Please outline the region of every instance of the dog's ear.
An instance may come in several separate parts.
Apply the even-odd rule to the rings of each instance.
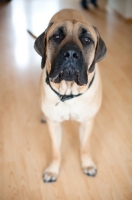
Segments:
[[[47,46],[46,42],[46,38],[47,32],[52,25],[54,23],[50,23],[46,30],[37,38],[34,44],[34,47],[37,53],[42,57],[41,64],[41,68],[43,69],[45,65],[46,61],[46,44]]]
[[[104,42],[100,36],[100,35],[96,27],[94,27],[95,31],[97,35],[97,43],[95,52],[95,56],[93,62],[90,67],[89,70],[90,73],[94,71],[95,66],[95,62],[96,63],[100,61],[104,58],[105,55],[107,50],[106,46]]]

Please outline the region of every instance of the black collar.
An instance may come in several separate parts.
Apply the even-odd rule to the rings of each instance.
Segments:
[[[58,95],[59,99],[59,100],[56,105],[58,105],[60,101],[63,102],[67,100],[69,100],[76,97],[80,96],[84,93],[80,93],[76,95],[71,94],[69,95],[63,95],[59,94],[56,90],[53,89],[50,83],[49,76],[48,78],[48,74],[47,72],[46,82],[54,92]],[[89,89],[93,82],[95,77],[95,72],[94,75],[88,87],[88,89]]]

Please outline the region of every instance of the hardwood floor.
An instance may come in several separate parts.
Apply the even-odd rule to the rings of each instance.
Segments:
[[[132,200],[132,24],[127,23],[109,11],[103,9],[84,11],[81,7],[79,1],[73,0],[48,0],[34,0],[30,1],[24,0],[13,0],[8,3],[1,3],[0,6],[0,200]],[[78,9],[86,16],[89,22],[98,28],[102,37],[106,43],[108,49],[108,53],[104,60],[100,62],[100,68],[103,86],[103,101],[101,109],[97,116],[91,140],[91,151],[98,168],[98,172],[96,178],[91,178],[84,175],[81,170],[79,155],[78,124],[72,121],[63,123],[62,163],[59,177],[56,183],[48,184],[43,183],[42,178],[43,171],[50,161],[50,138],[48,132],[47,125],[40,123],[41,113],[39,103],[39,81],[41,72],[39,55],[34,51],[33,46],[34,40],[26,32],[27,28],[37,35],[43,32],[47,25],[52,15],[58,10],[68,7]]]

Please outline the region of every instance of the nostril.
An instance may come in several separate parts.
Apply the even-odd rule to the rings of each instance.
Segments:
[[[78,59],[79,55],[77,53],[73,53],[73,58],[74,58]]]
[[[65,52],[64,55],[65,58],[69,58],[70,55],[69,52]]]
[[[76,60],[79,58],[79,53],[75,51],[71,50],[67,51],[62,53],[65,59],[71,59],[69,58]]]

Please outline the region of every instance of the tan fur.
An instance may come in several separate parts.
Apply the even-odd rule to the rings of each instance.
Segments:
[[[96,167],[91,157],[90,152],[90,137],[93,128],[94,118],[100,107],[101,103],[102,95],[101,82],[99,70],[97,64],[93,73],[88,74],[88,84],[83,86],[79,86],[74,82],[70,82],[62,81],[58,84],[51,82],[52,87],[58,92],[62,94],[71,94],[85,93],[78,97],[61,103],[57,106],[55,106],[59,98],[51,89],[45,81],[46,77],[46,70],[49,72],[51,68],[50,57],[55,53],[53,49],[47,46],[47,57],[46,66],[42,72],[41,83],[41,107],[44,114],[46,118],[48,125],[52,143],[52,161],[49,167],[45,170],[44,175],[44,181],[55,181],[59,173],[61,158],[60,147],[61,149],[61,133],[62,135],[61,126],[61,122],[65,120],[75,120],[80,122],[80,128],[79,132],[80,140],[80,148],[81,160],[83,172],[89,175],[94,176],[96,173]],[[78,40],[77,35],[79,31],[79,27],[83,25],[88,29],[94,39],[96,46],[97,40],[97,35],[93,27],[87,22],[82,14],[77,11],[71,10],[62,10],[53,16],[50,22],[55,22],[48,31],[46,40],[48,44],[48,39],[55,29],[64,23],[67,29],[68,35],[64,42],[68,42],[69,38],[73,37],[73,39],[80,47],[83,50]],[[91,50],[91,54],[89,59],[91,60],[90,65],[92,62],[94,57],[95,49]],[[95,78],[93,83],[89,89],[87,90],[89,84],[94,74],[95,72]]]

